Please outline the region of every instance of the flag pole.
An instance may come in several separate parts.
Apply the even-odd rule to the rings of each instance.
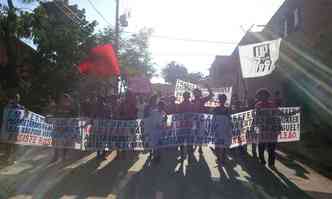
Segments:
[[[245,80],[244,81],[242,70],[239,51],[239,45],[238,47],[238,53],[240,65],[239,75],[242,81],[243,86],[244,90],[244,101],[247,106],[248,104],[248,98],[247,100],[248,94],[248,87]],[[252,24],[247,31],[244,30],[242,26],[241,27],[241,28],[244,32],[244,38],[249,32],[250,34],[251,30],[255,25],[256,24]]]

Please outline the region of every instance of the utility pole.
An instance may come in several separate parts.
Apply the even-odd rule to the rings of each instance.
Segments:
[[[114,0],[116,1],[116,5],[115,22],[115,44],[114,42],[115,52],[118,57],[119,53],[118,54],[119,50],[119,0]],[[121,76],[116,78],[116,84],[115,93],[118,93],[120,98],[121,95],[121,93],[123,82],[122,84]],[[120,93],[119,90],[119,84],[120,86]]]
[[[118,54],[119,44],[119,0],[115,0],[116,2],[116,14],[115,18],[116,16],[115,21],[115,48],[116,54]]]

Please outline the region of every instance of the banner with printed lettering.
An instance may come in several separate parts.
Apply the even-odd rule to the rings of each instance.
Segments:
[[[282,107],[278,108],[272,108],[256,109],[234,114],[232,114],[232,124],[233,124],[231,148],[247,144],[255,143],[278,142],[291,142],[300,140],[300,107]]]
[[[0,137],[0,141],[11,143],[26,145],[34,145],[53,146],[53,125],[46,122],[44,116],[28,111],[21,109],[5,109],[3,115],[3,120],[1,132]]]
[[[174,114],[166,116],[160,118],[161,120],[159,125],[154,125],[150,132],[152,139],[151,145],[158,148],[161,147],[169,147],[183,145],[207,145],[211,146],[216,142],[214,129],[213,122],[213,115],[208,114],[188,113],[181,114]],[[154,124],[158,124],[157,120]]]
[[[82,141],[82,137],[84,129],[88,128],[85,124],[87,123],[86,119],[82,118],[59,118],[49,117],[51,118],[46,118],[46,122],[51,125],[52,125],[53,129],[52,135],[53,141],[53,146],[59,148],[84,149],[83,148]]]
[[[83,141],[85,150],[101,150],[105,149],[110,150],[118,149],[123,150],[142,150],[149,147],[145,139],[143,132],[144,130],[143,125],[144,125],[143,121],[138,119],[139,120],[92,120],[87,124],[89,130],[84,132],[84,137]]]
[[[214,95],[212,99],[205,103],[205,106],[208,107],[215,107],[219,106],[219,104],[218,95],[223,94],[225,94],[227,98],[225,105],[227,107],[229,107],[231,103],[232,91],[232,87],[221,87],[219,88],[211,88],[212,91]],[[209,92],[208,93],[208,89],[204,88],[202,88],[201,91],[203,96],[208,96]]]
[[[239,46],[239,54],[241,66],[242,74],[243,78],[254,78],[263,76],[271,74],[276,68],[276,63],[279,58],[279,54],[281,39],[277,39],[275,40],[267,41],[259,43],[251,44],[249,45]]]
[[[151,94],[152,90],[150,80],[147,78],[143,76],[134,76],[132,77],[128,77],[128,90],[129,90],[134,93],[147,94]]]
[[[208,96],[209,94],[208,90],[207,88],[203,88],[195,84],[188,82],[183,81],[178,79],[176,83],[175,90],[176,103],[178,104],[182,102],[183,100],[183,92],[187,92],[191,93],[191,99],[189,100],[193,100],[193,95],[192,93],[194,89],[199,88],[202,92],[202,96]],[[216,107],[219,105],[218,96],[220,94],[225,94],[227,98],[225,105],[227,107],[229,107],[231,103],[232,91],[232,87],[221,87],[219,88],[211,88],[212,91],[214,95],[212,99],[205,103],[206,108],[207,107]]]
[[[5,109],[0,137],[0,141],[5,142],[27,145],[35,145],[64,148],[69,148],[83,150],[99,150],[106,149],[111,150],[115,149],[126,150],[141,150],[168,147],[173,147],[183,145],[192,145],[215,146],[232,148],[247,144],[255,143],[276,142],[290,142],[300,140],[300,107],[283,107],[272,109],[256,109],[234,114],[230,116],[193,113],[186,113],[167,115],[157,110],[153,110],[150,117],[136,120],[107,120],[83,118],[47,118],[33,112],[19,109]]]
[[[192,93],[194,89],[198,88],[198,85],[188,82],[187,82],[177,79],[175,87],[174,95],[176,98],[176,103],[178,104],[182,102],[183,100],[183,93],[186,92]],[[192,101],[193,97],[191,94],[191,99]]]

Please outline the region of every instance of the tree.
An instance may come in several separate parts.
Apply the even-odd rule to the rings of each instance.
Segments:
[[[17,72],[17,59],[18,61],[16,44],[18,39],[25,37],[29,37],[30,33],[31,23],[30,25],[31,18],[31,14],[27,12],[17,9],[14,4],[12,0],[7,0],[7,5],[1,5],[0,10],[0,37],[3,43],[4,43],[4,47],[7,53],[7,63],[0,68],[0,79],[1,77],[0,85],[5,89],[13,88],[17,88],[19,84],[19,78]],[[22,0],[21,2],[26,3],[30,3],[34,0]]]
[[[37,47],[38,62],[34,68],[34,75],[32,80],[32,86],[31,91],[39,93],[37,96],[41,95],[45,98],[50,95],[54,97],[59,94],[65,91],[69,91],[78,90],[80,77],[76,65],[87,56],[89,50],[93,45],[93,34],[96,23],[95,21],[89,23],[86,19],[84,10],[80,10],[76,5],[68,5],[63,2],[53,2],[41,3],[34,11],[32,25],[32,38]],[[71,11],[71,16],[65,13],[66,9]],[[36,99],[35,104],[40,100]]]
[[[65,1],[42,2],[31,12],[20,11],[14,7],[13,3],[9,0],[8,7],[3,7],[0,12],[4,13],[0,17],[1,28],[0,29],[1,37],[4,40],[8,56],[8,63],[2,68],[1,75],[3,75],[1,79],[1,85],[6,91],[10,88],[17,88],[23,96],[24,103],[29,107],[39,111],[49,95],[54,97],[64,91],[77,89],[79,76],[76,66],[86,55],[88,51],[93,45],[93,34],[96,21],[90,23],[86,19],[84,11],[79,9],[75,6],[68,5]],[[27,38],[34,43],[37,49],[29,58],[29,60],[23,60],[24,63],[28,63],[32,66],[30,73],[32,74],[28,80],[22,81],[17,72],[17,60],[18,56],[16,46],[17,42],[21,43],[20,38]],[[34,0],[23,0],[28,3]]]
[[[195,72],[197,73],[188,73],[187,77],[186,78],[187,81],[193,83],[197,84],[198,83],[202,80],[204,79],[204,75],[200,72]]]
[[[173,61],[168,64],[167,64],[165,68],[162,69],[162,76],[165,80],[167,82],[173,84],[175,84],[177,79],[187,80],[188,72],[185,66],[174,61]]]
[[[155,71],[154,67],[154,63],[152,61],[151,54],[148,47],[149,38],[153,30],[145,28],[141,30],[136,34],[128,35],[124,32],[120,32],[120,36],[119,37],[120,43],[118,52],[120,64],[122,72],[126,73],[126,75],[133,75],[142,74],[147,77],[151,78]],[[103,30],[96,35],[96,40],[97,44],[114,43],[115,37],[115,33],[112,28],[108,27]]]

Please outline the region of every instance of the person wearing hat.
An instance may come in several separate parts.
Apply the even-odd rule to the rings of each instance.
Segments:
[[[273,101],[269,100],[271,95],[269,90],[265,88],[260,88],[256,93],[256,95],[257,101],[255,105],[256,111],[256,116],[258,115],[259,117],[260,113],[259,112],[261,108],[276,108],[276,106]],[[264,155],[265,149],[267,149],[268,153],[268,163],[269,167],[274,168],[275,159],[275,155],[276,143],[274,142],[271,142],[267,143],[258,143],[259,158],[261,163],[261,164],[265,165],[266,163]]]

